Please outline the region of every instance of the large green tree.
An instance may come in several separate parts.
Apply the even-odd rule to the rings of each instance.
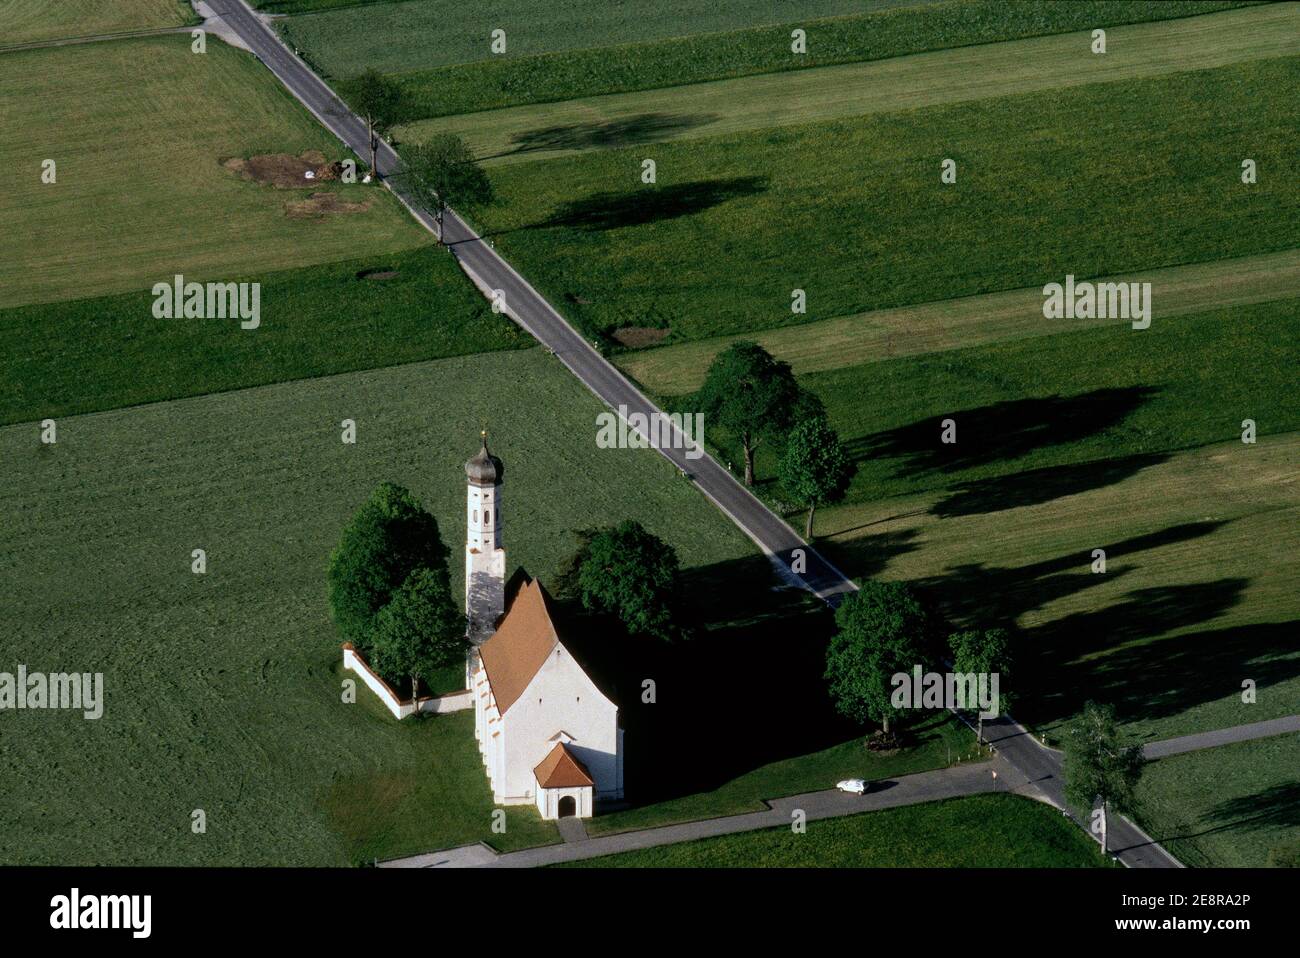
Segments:
[[[1074,803],[1090,810],[1099,805],[1102,851],[1108,852],[1107,833],[1109,808],[1113,808],[1121,813],[1132,812],[1136,787],[1145,763],[1141,745],[1125,745],[1121,740],[1112,706],[1088,702],[1081,713],[1067,728],[1064,743],[1064,771],[1066,796]]]
[[[615,526],[595,530],[582,547],[577,564],[577,584],[584,608],[616,615],[630,633],[671,640],[677,633],[675,618],[679,591],[679,561],[674,549],[632,519]]]
[[[331,554],[327,573],[329,601],[335,622],[344,638],[368,656],[372,647],[372,635],[375,617],[416,568],[425,567],[446,574],[448,551],[441,539],[436,521],[409,491],[392,483],[383,483],[375,489],[344,530],[339,544]]]
[[[466,142],[454,134],[436,134],[425,142],[404,146],[401,152],[403,162],[402,181],[415,200],[427,209],[434,211],[438,229],[438,239],[442,242],[444,213],[450,207],[469,209],[490,205],[495,199],[490,178],[478,164]]]
[[[353,109],[366,121],[371,171],[379,178],[377,164],[377,151],[381,138],[400,120],[404,97],[403,89],[398,82],[371,67],[361,73],[346,80],[342,85],[343,94]]]
[[[438,670],[464,661],[468,644],[465,618],[453,599],[446,568],[440,570],[420,567],[413,571],[376,617],[373,638],[373,667],[391,683],[409,678],[414,698],[419,680],[429,683]]]
[[[935,618],[908,586],[902,583],[866,580],[858,591],[848,594],[835,611],[837,631],[828,644],[826,674],[836,710],[861,725],[870,720],[880,723],[885,736],[891,735],[891,723],[901,712],[892,702],[891,678],[898,673],[911,673],[915,666],[928,667],[936,624]]]
[[[708,371],[705,382],[695,398],[698,409],[710,423],[720,426],[740,441],[743,451],[745,484],[752,485],[754,481],[754,451],[762,442],[783,441],[799,413],[810,405],[795,380],[789,364],[777,360],[756,343],[743,341],[732,345],[715,357]]]
[[[959,631],[951,635],[949,641],[955,671],[959,673],[998,674],[998,711],[1004,714],[1010,709],[1011,694],[1004,686],[1012,672],[1012,652],[1010,635],[1004,628],[991,629]],[[977,740],[982,742],[982,732],[983,712],[977,709]]]
[[[830,426],[824,415],[812,415],[797,423],[789,433],[779,465],[779,477],[788,494],[808,509],[805,526],[805,539],[812,541],[814,510],[819,504],[833,502],[843,498],[854,470],[853,464],[845,452],[838,435]]]

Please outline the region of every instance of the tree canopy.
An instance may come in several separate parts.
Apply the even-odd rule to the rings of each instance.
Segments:
[[[584,607],[590,610],[614,614],[630,633],[671,640],[677,633],[675,619],[678,603],[679,581],[679,561],[674,549],[632,519],[615,526],[595,530],[582,548],[577,565],[577,585]]]
[[[387,679],[410,678],[413,696],[419,679],[430,682],[438,670],[463,661],[468,645],[465,619],[453,599],[446,568],[439,570],[421,566],[412,572],[375,618],[372,667]]]
[[[464,140],[453,134],[445,133],[433,136],[426,142],[407,145],[402,149],[403,171],[401,175],[404,183],[414,199],[427,209],[435,212],[441,238],[443,215],[448,207],[474,208],[491,204],[495,200],[490,178],[476,162],[472,152]]]
[[[327,574],[329,600],[334,620],[344,638],[366,654],[370,654],[375,617],[415,569],[424,567],[446,575],[448,550],[441,540],[437,522],[408,490],[391,483],[382,483],[358,510],[344,530],[339,544],[331,554]]]
[[[404,90],[398,82],[371,67],[361,73],[346,80],[342,85],[344,95],[354,110],[366,120],[371,159],[371,169],[377,173],[377,149],[380,138],[399,121],[404,105]]]
[[[809,412],[812,400],[807,399],[795,380],[789,364],[777,360],[755,342],[736,342],[714,358],[705,381],[695,398],[698,408],[710,422],[721,427],[740,441],[743,450],[745,483],[752,486],[754,479],[754,450],[765,441],[782,441],[794,422],[797,414]]]
[[[974,629],[953,633],[949,638],[949,645],[953,658],[954,670],[959,673],[998,674],[998,711],[1003,714],[1010,710],[1012,694],[1005,686],[1012,673],[1012,654],[1011,637],[1004,628]],[[981,712],[978,721],[977,736],[982,742],[982,728],[983,716]]]
[[[824,414],[810,415],[796,423],[788,435],[779,467],[780,480],[787,493],[798,503],[808,509],[805,527],[805,539],[812,539],[814,511],[818,505],[843,499],[855,467],[844,450],[838,435],[831,427]]]
[[[891,722],[902,712],[892,704],[891,677],[897,673],[911,673],[915,665],[928,666],[936,623],[934,618],[908,586],[902,583],[867,580],[858,591],[848,595],[834,612],[837,631],[828,645],[826,675],[836,710],[857,723],[880,722],[885,734],[890,734]]]
[[[1108,810],[1112,807],[1122,813],[1132,810],[1136,786],[1145,763],[1141,745],[1124,745],[1120,738],[1113,706],[1088,702],[1081,713],[1068,725],[1064,743],[1064,771],[1066,796],[1072,802],[1089,810],[1100,801],[1103,852],[1107,850],[1106,835]]]

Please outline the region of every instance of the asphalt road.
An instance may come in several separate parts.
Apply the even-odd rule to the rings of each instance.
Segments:
[[[993,746],[997,754],[1014,767],[1052,804],[1064,811],[1083,828],[1091,833],[1090,822],[1081,821],[1071,810],[1065,798],[1062,753],[1045,747],[1020,725],[1007,715],[984,723],[984,739]],[[1181,864],[1135,824],[1126,818],[1112,811],[1108,817],[1107,847],[1125,866],[1139,868],[1179,868]]]
[[[450,211],[444,218],[444,238],[462,264],[480,286],[504,292],[505,312],[552,352],[575,376],[612,409],[625,407],[628,414],[663,415],[660,411],[553,309],[547,301],[459,217]],[[684,437],[674,428],[668,444],[655,447],[680,470],[689,474],[699,489],[769,555],[785,578],[825,599],[854,588],[850,582],[747,490],[730,472],[706,454],[699,459],[687,459]],[[279,39],[241,0],[208,0],[208,4],[297,97],[359,157],[370,158],[364,121],[352,114],[332,90],[281,43]],[[399,161],[394,151],[384,142],[377,155],[379,171],[387,177],[397,170]],[[437,233],[435,217],[407,200],[399,185],[389,186],[428,229]],[[803,550],[806,566],[802,573],[792,573],[796,550]],[[597,426],[593,419],[591,436],[594,443]]]
[[[986,793],[1025,790],[1025,778],[1000,757],[992,761],[961,765],[874,782],[866,794],[856,795],[831,789],[768,801],[766,810],[594,837],[569,838],[562,843],[500,854],[480,844],[380,863],[381,868],[474,867],[532,868],[762,829],[791,826],[796,809],[810,822],[903,806]],[[559,823],[562,833],[566,824],[574,819],[563,819]]]
[[[444,238],[480,289],[504,291],[505,311],[558,358],[573,374],[610,407],[650,417],[663,414],[561,317],[542,296],[460,218],[450,211],[444,219]],[[769,510],[723,467],[707,455],[689,460],[681,435],[674,430],[668,446],[656,445],[657,450],[695,482],[697,488],[768,554],[783,577],[832,603],[857,587],[806,543],[785,522]],[[369,159],[366,126],[315,73],[291,52],[242,0],[208,0],[208,4],[301,102],[357,155]],[[984,726],[999,753],[1057,806],[1065,809],[1060,754],[1045,748],[1017,724],[1005,717]],[[1110,847],[1122,849],[1120,859],[1132,867],[1180,867],[1174,859],[1127,819],[1112,814]],[[389,185],[422,224],[436,234],[435,217],[407,200],[399,187]],[[399,160],[385,142],[378,152],[378,170],[386,176],[396,171]],[[806,567],[802,574],[792,571],[797,551],[802,551]],[[597,429],[593,420],[592,442]]]
[[[1281,718],[1189,735],[1144,745],[1144,757],[1150,760],[1221,745],[1254,740],[1283,734],[1300,732],[1300,715],[1292,715]]]

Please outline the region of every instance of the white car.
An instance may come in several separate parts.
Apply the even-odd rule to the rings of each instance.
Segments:
[[[849,779],[838,782],[836,786],[839,790],[860,795],[865,794],[868,789],[868,783],[861,779]]]

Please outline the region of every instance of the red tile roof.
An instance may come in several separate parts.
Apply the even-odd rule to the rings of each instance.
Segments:
[[[594,782],[585,766],[567,747],[564,743],[559,743],[534,770],[540,788],[558,788],[588,786],[593,786]]]
[[[525,690],[559,640],[552,621],[545,591],[537,580],[532,580],[521,587],[494,635],[480,646],[479,651],[499,714],[504,715]]]

